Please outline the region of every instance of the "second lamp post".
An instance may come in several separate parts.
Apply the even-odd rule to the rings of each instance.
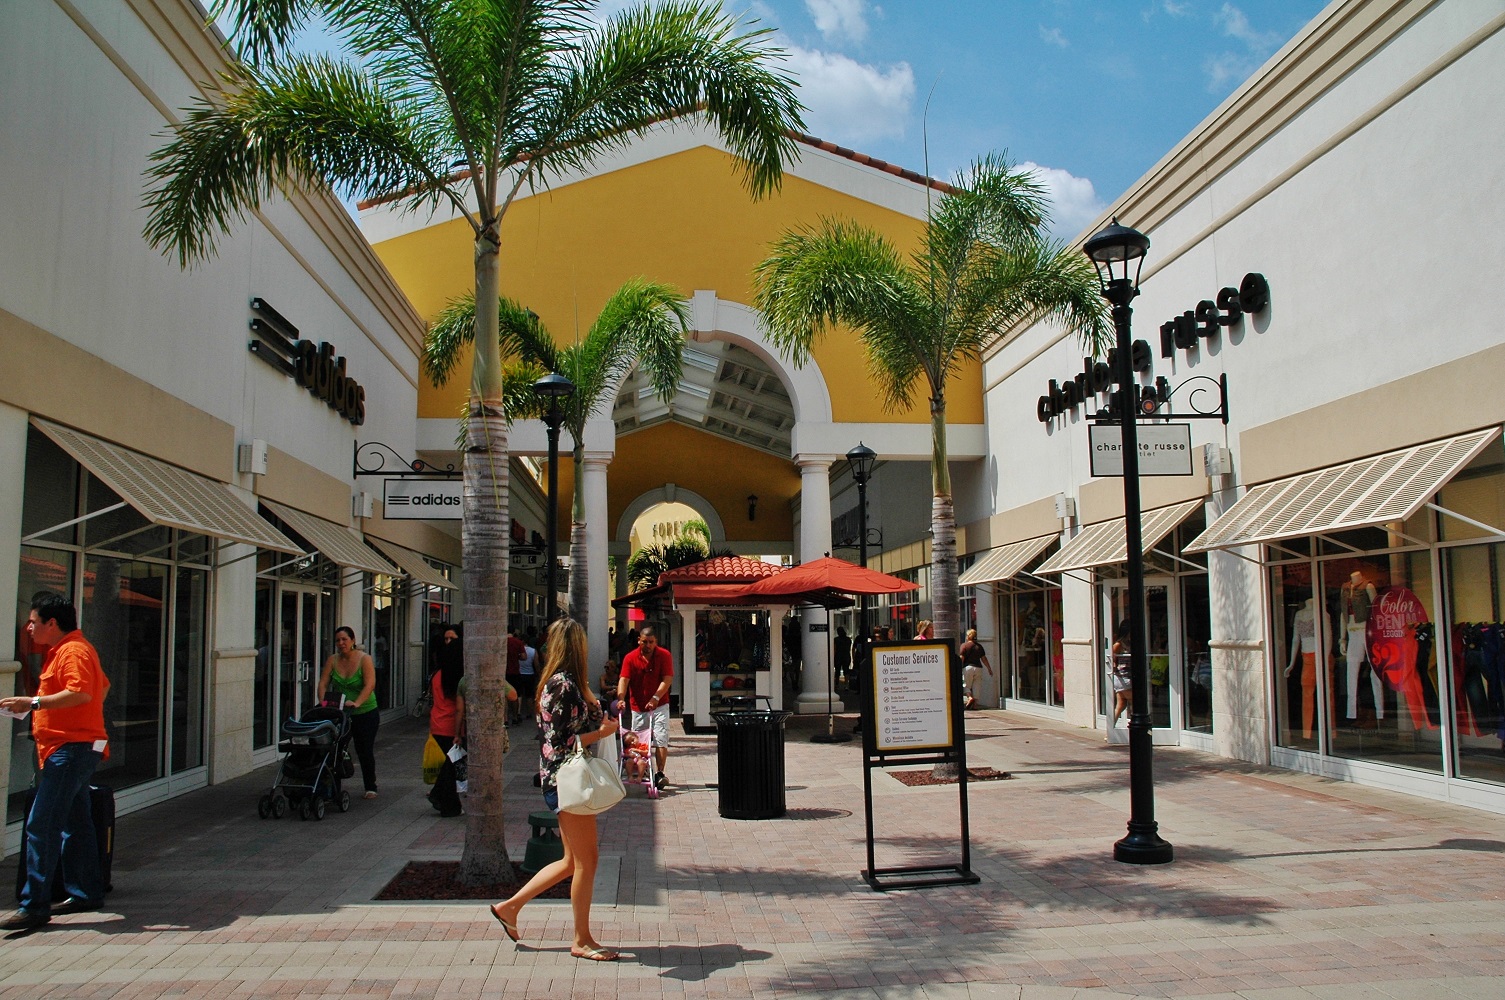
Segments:
[[[535,381],[533,390],[548,400],[548,411],[543,416],[548,436],[548,462],[546,518],[546,622],[552,622],[557,616],[557,514],[559,431],[565,417],[559,403],[574,392],[574,383],[559,373],[551,373]]]

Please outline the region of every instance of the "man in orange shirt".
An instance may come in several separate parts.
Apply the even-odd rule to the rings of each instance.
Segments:
[[[110,686],[97,652],[78,629],[76,607],[59,593],[41,592],[32,599],[28,625],[34,643],[49,647],[35,697],[18,696],[0,699],[0,708],[19,714],[30,711],[40,767],[35,783],[36,795],[28,815],[25,848],[27,875],[17,911],[0,921],[0,930],[26,930],[51,921],[53,884],[61,854],[63,883],[69,897],[58,907],[72,912],[97,909],[103,904],[103,881],[90,802],[89,782],[108,749],[102,707]]]

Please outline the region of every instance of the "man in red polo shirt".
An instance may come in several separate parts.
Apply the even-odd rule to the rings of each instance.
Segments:
[[[667,783],[664,772],[669,744],[667,698],[673,676],[672,658],[668,651],[659,647],[653,627],[643,627],[639,633],[638,647],[623,658],[617,691],[619,699],[625,699],[631,712],[631,729],[638,732],[650,727],[656,767],[655,784],[660,789]]]
[[[103,881],[88,789],[98,764],[108,752],[102,705],[110,687],[96,651],[78,629],[76,608],[61,594],[44,591],[33,597],[28,625],[34,643],[49,647],[35,695],[0,698],[0,708],[17,714],[30,711],[40,767],[35,783],[35,797],[27,819],[25,849],[27,874],[17,911],[0,921],[0,930],[22,930],[44,925],[51,920],[53,883],[61,854],[63,883],[69,897],[58,907],[74,911],[99,909],[103,902]]]
[[[509,629],[506,639],[506,682],[516,688],[521,689],[521,663],[526,653],[526,645],[516,634],[516,629]],[[506,711],[508,715],[507,726],[522,721],[522,700],[507,703]]]

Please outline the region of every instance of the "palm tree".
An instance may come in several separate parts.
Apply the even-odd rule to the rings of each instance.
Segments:
[[[684,533],[661,544],[645,546],[632,554],[627,563],[628,580],[634,591],[651,588],[657,584],[661,573],[700,562],[710,558],[734,555],[729,549],[713,549],[697,535]]]
[[[633,367],[645,372],[656,396],[667,402],[675,396],[681,376],[684,338],[690,324],[688,305],[673,287],[639,278],[630,280],[614,292],[583,339],[561,347],[537,320],[537,316],[505,298],[499,303],[501,356],[517,355],[528,368],[519,369],[517,383],[528,388],[538,371],[556,372],[569,378],[576,388],[562,403],[563,420],[560,426],[571,434],[574,474],[571,535],[570,614],[578,620],[587,621],[589,602],[584,497],[584,436],[586,424]],[[475,324],[474,296],[467,294],[450,302],[432,325],[425,344],[424,365],[434,386],[443,385],[453,372],[465,347],[473,342]]]
[[[719,130],[750,190],[758,196],[778,188],[785,161],[796,153],[791,131],[803,128],[791,79],[772,68],[783,52],[769,47],[765,29],[738,34],[736,22],[709,0],[678,0],[627,10],[595,24],[593,0],[220,0],[215,13],[229,12],[245,64],[232,68],[212,95],[186,110],[170,141],[152,155],[146,197],[146,239],[187,266],[214,253],[217,240],[283,187],[314,188],[327,183],[361,199],[394,196],[411,212],[448,207],[468,223],[473,237],[476,329],[465,451],[462,541],[467,663],[475,722],[469,727],[472,777],[461,879],[471,883],[514,881],[503,832],[501,758],[501,652],[507,626],[508,518],[507,432],[498,333],[502,218],[519,191],[589,165],[668,117],[698,111]],[[353,61],[290,54],[295,32],[317,14],[345,41]]]
[[[1084,256],[1048,239],[1043,232],[1048,220],[1044,190],[1028,173],[1014,169],[1003,157],[990,155],[974,163],[962,180],[938,199],[923,230],[918,248],[906,263],[887,239],[853,222],[829,219],[782,235],[755,270],[755,302],[770,340],[796,365],[807,363],[814,341],[840,323],[854,328],[866,348],[870,373],[888,410],[908,410],[921,377],[927,386],[932,432],[932,613],[938,638],[955,639],[958,633],[955,526],[945,427],[947,385],[964,363],[979,358],[985,343],[1017,323],[1051,319],[1061,323],[1095,353],[1105,346],[1111,330],[1093,269]]]

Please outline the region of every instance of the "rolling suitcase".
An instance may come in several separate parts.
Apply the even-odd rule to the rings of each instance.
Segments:
[[[99,850],[102,879],[105,892],[113,888],[111,877],[115,829],[115,797],[112,789],[107,786],[90,785],[91,812]],[[26,824],[35,795],[33,788],[27,792],[22,822],[21,842],[22,847],[17,860],[16,897],[18,903],[27,877],[25,848]],[[59,858],[58,869],[52,881],[53,903],[61,902],[66,896],[62,875],[62,862]]]

